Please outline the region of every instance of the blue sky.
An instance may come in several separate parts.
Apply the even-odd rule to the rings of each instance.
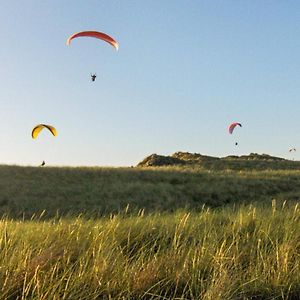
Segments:
[[[134,165],[150,153],[169,154],[178,151],[186,151],[218,156],[247,154],[251,152],[264,153],[290,158],[300,159],[300,154],[287,152],[290,147],[300,148],[300,74],[300,1],[246,1],[148,0],[113,1],[29,0],[12,1],[4,0],[0,12],[0,35],[2,43],[0,49],[0,114],[2,129],[0,133],[1,148],[0,163],[28,165],[37,165],[44,159],[48,165],[94,165],[117,166]],[[117,53],[110,45],[92,38],[79,38],[66,47],[65,41],[69,35],[82,30],[95,30],[104,32],[114,37],[121,45]],[[51,124],[57,128],[58,136],[54,138],[44,130],[36,140],[31,140],[31,129],[38,123]],[[232,136],[228,134],[227,127],[233,121],[241,122],[244,126],[236,130]],[[98,76],[96,82],[91,82],[89,76],[95,72]],[[239,142],[238,148],[233,144]]]

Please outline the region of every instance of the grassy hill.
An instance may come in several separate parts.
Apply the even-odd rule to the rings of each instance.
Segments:
[[[200,210],[202,206],[215,207],[240,203],[260,203],[269,202],[273,199],[295,201],[300,200],[300,175],[299,162],[295,162],[267,156],[259,157],[252,155],[252,159],[228,157],[224,159],[205,157],[195,154],[178,153],[172,157],[185,162],[179,164],[159,167],[149,166],[144,167],[145,163],[140,163],[138,167],[129,168],[48,167],[44,168],[11,166],[0,166],[0,213],[19,218],[29,218],[34,214],[39,215],[43,213],[44,217],[52,217],[58,215],[77,215],[83,213],[89,216],[98,216],[123,211],[127,206],[132,213],[144,208],[145,212],[162,211],[173,211],[184,208],[195,210]]]
[[[199,153],[179,152],[175,152],[174,154],[167,156],[153,154],[147,157],[137,165],[141,167],[157,166],[185,166],[210,170],[259,170],[300,170],[300,162],[296,161],[286,160],[286,159],[265,154],[250,153],[249,155],[235,156],[233,155],[225,157],[216,157],[198,154]]]
[[[153,155],[135,168],[42,167],[0,166],[0,279],[0,300],[35,299],[145,299],[300,299],[300,176],[299,163],[266,156],[228,157],[223,159],[203,156],[197,154],[177,153],[165,162],[164,158]]]

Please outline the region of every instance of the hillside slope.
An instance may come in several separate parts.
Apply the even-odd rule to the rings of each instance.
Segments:
[[[172,211],[183,208],[198,210],[204,205],[212,207],[218,207],[229,204],[257,202],[269,202],[273,199],[294,201],[300,199],[300,171],[292,170],[266,171],[255,171],[246,169],[242,171],[226,170],[204,170],[200,168],[179,167],[123,168],[86,168],[49,167],[43,168],[11,166],[0,166],[0,215],[5,214],[15,218],[30,218],[33,214],[40,215],[45,209],[44,217],[53,217],[57,215],[77,215],[81,213],[91,216],[107,215],[122,211],[129,205],[129,212],[144,209],[146,213],[156,211]]]

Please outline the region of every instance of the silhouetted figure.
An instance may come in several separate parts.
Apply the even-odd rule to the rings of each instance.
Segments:
[[[97,75],[95,74],[91,74],[91,80],[94,82],[96,79]]]
[[[39,166],[44,166],[45,165],[45,161],[42,161],[41,165]]]

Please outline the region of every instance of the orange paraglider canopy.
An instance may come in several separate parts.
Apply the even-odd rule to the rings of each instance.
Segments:
[[[71,35],[67,40],[66,44],[69,45],[72,39],[79,37],[92,37],[100,39],[110,44],[117,50],[118,50],[119,46],[118,42],[108,35],[104,33],[95,31],[83,31]]]

